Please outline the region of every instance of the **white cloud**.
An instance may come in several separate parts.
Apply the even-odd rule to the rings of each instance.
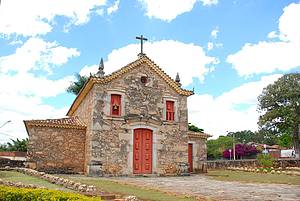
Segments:
[[[192,78],[198,78],[203,81],[204,75],[209,72],[213,69],[213,65],[219,63],[217,58],[207,56],[203,48],[199,46],[192,44],[186,44],[178,41],[168,40],[163,40],[161,41],[153,42],[149,42],[145,43],[144,47],[145,53],[165,71],[169,75],[173,78],[175,78],[177,72],[179,72],[182,84],[186,86],[192,83]],[[120,68],[137,59],[137,55],[140,49],[140,44],[131,44],[124,47],[117,49],[113,50],[108,56],[108,61],[103,65],[105,66],[104,71],[108,74],[119,69]],[[86,66],[82,69],[81,74],[89,74],[88,70],[92,70],[94,74],[97,70],[97,66],[95,65],[90,67]]]
[[[277,70],[281,70],[286,71],[293,68],[300,66],[300,58],[299,54],[300,48],[300,43],[280,42],[260,42],[257,44],[245,44],[243,48],[238,52],[234,54],[227,57],[227,62],[232,63],[234,67],[241,76],[263,73],[271,73]]]
[[[96,65],[90,65],[92,66],[85,65],[81,70],[79,73],[81,76],[88,76],[91,74],[89,73],[96,74],[98,70],[98,68],[100,66]]]
[[[280,37],[282,40],[294,42],[300,42],[300,17],[300,3],[296,4],[297,3],[293,3],[284,8],[284,12],[280,18],[279,21],[279,25]]]
[[[119,7],[120,0],[116,0],[118,1],[115,1],[113,5],[107,8],[107,14],[109,15],[117,11]]]
[[[213,49],[214,45],[214,43],[212,42],[208,42],[207,45],[207,50],[209,51]]]
[[[211,36],[214,40],[215,39],[218,37],[219,30],[217,26],[216,28],[211,31]]]
[[[217,5],[218,4],[218,0],[201,0],[201,1],[203,5],[204,6],[208,6]]]
[[[300,28],[299,24],[300,14],[300,3],[297,4],[293,3],[284,8],[284,12],[279,20],[279,32],[273,31],[268,34],[268,38],[275,38],[279,36],[280,41],[272,42],[274,41],[261,41],[256,44],[245,44],[242,49],[235,53],[228,56],[226,61],[232,64],[234,69],[242,76],[263,73],[271,73],[277,70],[281,70],[286,71],[300,66],[300,59],[299,55],[300,49]]]
[[[11,136],[22,138],[26,137],[26,133],[24,125],[22,121],[25,119],[60,117],[65,115],[67,108],[56,109],[55,107],[48,105],[43,102],[44,98],[54,97],[65,92],[66,88],[69,86],[70,82],[74,80],[74,76],[69,76],[54,80],[49,79],[47,76],[40,76],[41,70],[52,71],[56,66],[60,66],[68,62],[68,60],[74,56],[78,56],[79,53],[76,49],[63,47],[55,42],[47,42],[38,38],[31,38],[25,42],[22,46],[18,48],[14,54],[0,57],[0,114],[0,125],[9,120],[13,121],[1,129],[0,139],[6,140]]]
[[[51,31],[53,28],[54,21],[56,16],[61,16],[65,17],[69,19],[69,24],[80,25],[88,22],[89,20],[90,14],[105,5],[105,0],[62,0],[58,1],[46,0],[28,0],[24,1],[14,0],[9,0],[1,2],[0,11],[0,34],[6,35],[10,35],[14,34],[18,35],[29,36],[43,35]]]
[[[139,0],[142,4],[146,11],[146,15],[151,18],[156,18],[165,21],[169,22],[175,19],[177,16],[187,12],[190,12],[193,8],[196,3],[200,1],[201,1],[203,6],[209,6],[218,4],[218,0],[164,0],[160,1],[154,0]]]
[[[177,16],[190,11],[192,10],[194,5],[197,1],[198,0],[165,0],[161,1],[153,0],[139,0],[144,6],[146,10],[146,15],[151,18],[152,17],[163,20],[169,22],[175,19]]]
[[[260,81],[250,82],[246,83],[229,91],[225,92],[219,96],[215,97],[211,95],[207,94],[199,95],[196,94],[188,98],[189,116],[189,122],[193,123],[202,128],[208,133],[213,134],[215,138],[221,135],[225,135],[227,131],[237,131],[250,129],[251,130],[257,130],[257,123],[259,115],[257,111],[257,98],[261,93],[263,88],[277,80],[281,75],[275,73],[274,75],[262,77]]]
[[[47,42],[39,38],[30,38],[20,47],[16,49],[16,53],[6,56],[0,57],[0,72],[4,73],[8,73],[10,71],[21,72],[25,73],[31,70],[45,70],[51,73],[51,65],[61,65],[67,62],[70,57],[79,56],[80,53],[74,48],[68,48],[60,46],[55,42]]]
[[[278,33],[277,35],[276,31],[271,31],[270,34],[269,32],[267,37],[271,39],[276,38],[278,38]]]

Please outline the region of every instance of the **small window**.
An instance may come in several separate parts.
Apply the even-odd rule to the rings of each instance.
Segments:
[[[166,101],[166,120],[169,121],[174,121],[175,112],[174,111],[174,101]]]
[[[112,94],[111,97],[111,115],[116,116],[121,116],[121,95],[116,94]]]
[[[147,82],[147,76],[141,76],[141,82],[144,84],[148,83]]]

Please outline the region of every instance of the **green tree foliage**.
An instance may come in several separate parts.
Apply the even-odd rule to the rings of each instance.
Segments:
[[[190,123],[189,122],[188,127],[189,131],[200,132],[204,132],[204,129],[198,127]]]
[[[246,130],[242,131],[234,132],[230,132],[226,135],[233,138],[233,134],[236,142],[242,143],[255,142],[255,133],[250,130]]]
[[[28,139],[27,137],[26,139],[18,140],[20,139],[13,140],[12,138],[12,142],[7,142],[7,144],[4,144],[0,145],[0,151],[20,151],[25,152],[27,151]]]
[[[236,143],[240,143],[245,144],[251,142],[255,142],[255,143],[272,145],[277,144],[278,138],[277,134],[271,131],[263,129],[262,129],[257,132],[254,132],[250,130],[247,130],[235,132],[230,132],[226,135],[232,138],[234,134],[235,141]]]
[[[7,151],[7,144],[0,144],[0,151]]]
[[[282,147],[287,148],[291,148],[293,143],[292,142],[292,136],[288,134],[284,134],[279,137],[278,138],[278,145],[280,145]]]
[[[258,98],[259,104],[258,109],[262,114],[259,119],[259,124],[261,129],[270,130],[276,133],[287,133],[293,135],[293,144],[297,153],[299,154],[299,136],[300,114],[300,73],[291,73],[285,75],[278,79],[275,83],[271,84],[264,88],[262,94]]]
[[[81,76],[81,75],[77,73],[76,75],[75,73],[76,79],[76,81],[72,82],[68,88],[67,87],[67,92],[72,93],[76,95],[78,95],[80,91],[83,87],[86,82],[87,82],[88,78],[87,76]]]
[[[220,159],[222,156],[223,152],[227,149],[232,148],[233,144],[233,138],[228,136],[221,136],[217,139],[212,139],[207,141],[207,155],[208,159],[214,160],[215,159]]]

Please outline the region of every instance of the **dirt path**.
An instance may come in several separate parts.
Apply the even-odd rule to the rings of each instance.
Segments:
[[[227,200],[233,201],[237,200],[258,201],[262,200],[271,201],[300,201],[300,185],[272,184],[260,184],[233,182],[217,181],[203,175],[193,175],[195,176],[183,177],[136,177],[132,178],[128,177],[114,178],[108,180],[116,180],[147,187],[156,188],[173,192],[186,194],[203,197],[210,198],[217,200]]]

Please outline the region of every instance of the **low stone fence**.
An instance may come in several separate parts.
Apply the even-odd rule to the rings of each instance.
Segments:
[[[97,191],[96,187],[92,185],[88,185],[77,182],[67,179],[51,175],[44,172],[40,172],[32,169],[24,168],[20,168],[16,167],[14,168],[8,167],[4,167],[6,168],[0,168],[0,170],[12,171],[12,170],[25,174],[49,181],[51,183],[63,186],[66,188],[76,191],[80,192],[86,195],[93,195],[91,196],[97,195]],[[25,188],[39,188],[46,189],[46,188],[31,184],[24,184],[20,182],[13,182],[7,181],[0,179],[0,184],[6,185],[7,186],[11,186]],[[106,194],[101,194],[100,197],[104,200],[125,201],[139,201],[139,199],[135,196],[128,196],[123,199],[115,199],[115,195]]]
[[[259,165],[258,161],[255,159],[246,159],[244,160],[223,160],[207,161],[207,168],[210,169],[226,169],[229,167],[258,167]],[[290,167],[300,167],[300,159],[279,159],[274,161],[274,167],[279,167],[283,168]]]
[[[11,167],[24,167],[25,165],[24,166],[25,161],[13,160],[8,159],[4,158],[0,158],[0,168],[3,168],[8,166]]]
[[[37,177],[48,181],[51,183],[63,186],[66,188],[77,191],[87,194],[91,194],[92,195],[96,193],[96,187],[92,185],[88,185],[77,182],[67,179],[55,176],[34,170],[25,168],[4,168],[4,170],[14,170],[28,175]]]
[[[36,185],[30,184],[24,184],[20,182],[15,182],[7,181],[0,179],[0,185],[10,186],[22,188],[32,188],[34,189],[39,188],[43,188],[45,187],[40,187]]]

